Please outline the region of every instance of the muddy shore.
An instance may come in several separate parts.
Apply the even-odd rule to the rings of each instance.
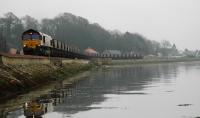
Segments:
[[[6,101],[15,97],[21,94],[27,93],[32,90],[36,89],[40,87],[59,80],[63,80],[73,76],[81,72],[89,70],[92,66],[89,64],[73,63],[70,63],[66,64],[61,65],[63,66],[47,65],[43,64],[25,65],[0,65],[0,103],[6,102]]]

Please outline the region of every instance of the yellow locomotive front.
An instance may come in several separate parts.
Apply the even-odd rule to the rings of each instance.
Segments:
[[[27,31],[22,34],[22,38],[23,46],[29,48],[36,48],[36,47],[41,45],[42,36],[41,36],[39,32],[33,30],[29,30]]]
[[[39,32],[38,32],[34,30],[31,29],[26,31],[22,34],[22,41],[24,54],[36,54],[34,53],[38,52],[39,48],[41,45],[42,41],[42,37]]]

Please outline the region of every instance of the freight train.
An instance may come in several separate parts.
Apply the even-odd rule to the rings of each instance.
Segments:
[[[30,29],[22,33],[23,53],[24,52],[25,55],[32,55],[45,56],[58,57],[71,58],[88,59],[89,57],[89,56],[82,53],[81,53],[79,48],[74,46],[68,45],[67,43],[57,40],[46,34],[32,29]]]
[[[142,59],[143,57],[142,55],[138,54],[130,54],[132,53],[126,54],[104,54],[96,54],[82,53],[78,47],[70,45],[64,42],[57,40],[46,34],[41,32],[39,32],[36,30],[30,29],[22,33],[22,39],[23,47],[23,51],[25,55],[33,55],[44,56],[55,57],[59,57],[75,59],[75,58],[80,59],[102,58],[106,58],[117,59]]]

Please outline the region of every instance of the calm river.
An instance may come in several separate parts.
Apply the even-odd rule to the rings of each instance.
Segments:
[[[93,71],[86,79],[82,80],[76,84],[72,91],[72,95],[63,97],[57,104],[48,104],[48,112],[41,117],[46,118],[200,118],[200,62],[184,62],[180,63],[152,64],[141,65],[110,67]],[[23,109],[22,109],[9,113],[8,118],[24,118]]]

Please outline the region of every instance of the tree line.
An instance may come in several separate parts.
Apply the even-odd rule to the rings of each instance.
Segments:
[[[27,15],[21,18],[17,17],[16,15],[11,12],[7,12],[3,17],[0,17],[0,51],[7,51],[11,48],[15,48],[19,50],[23,49],[22,48],[21,41],[21,35],[25,30],[30,29],[34,29],[45,33],[49,35],[58,40],[60,40],[70,44],[78,46],[82,50],[88,47],[95,48],[98,52],[102,52],[105,50],[119,50],[124,53],[129,52],[137,53],[145,55],[158,55],[159,53],[167,57],[169,54],[174,55],[178,52],[174,43],[173,46],[169,41],[165,41],[159,42],[151,40],[146,38],[140,34],[127,32],[123,33],[116,31],[109,31],[105,29],[96,23],[91,23],[86,19],[79,16],[76,16],[70,13],[62,13],[51,19],[49,18],[45,18],[40,21],[31,16]]]

